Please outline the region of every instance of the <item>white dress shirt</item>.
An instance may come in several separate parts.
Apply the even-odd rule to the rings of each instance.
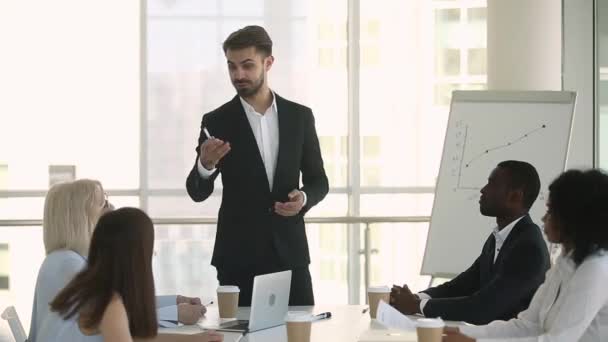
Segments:
[[[495,238],[495,247],[494,262],[495,262],[504,243],[514,227],[524,216],[522,216],[515,220],[510,223],[501,230],[496,226],[493,231],[493,234]]]
[[[521,216],[515,220],[510,223],[501,230],[496,226],[493,230],[493,234],[495,238],[495,247],[494,262],[495,262],[500,251],[509,234],[510,234],[513,228],[524,216]],[[421,299],[420,304],[420,311],[424,316],[424,308],[429,300],[433,298],[425,293],[421,292],[416,295]]]
[[[254,107],[249,104],[241,97],[239,97],[253,133],[264,165],[271,192],[273,188],[274,175],[276,168],[279,149],[279,126],[278,111],[275,94],[271,92],[273,99],[271,106],[267,108],[263,114],[257,112]],[[199,157],[197,168],[200,176],[205,179],[209,178],[217,169],[208,170],[204,168]],[[306,194],[302,192],[304,199],[304,206],[306,203]]]
[[[578,268],[570,257],[562,254],[547,274],[546,281],[539,288],[535,294],[528,309],[520,313],[517,318],[506,321],[496,321],[484,326],[465,326],[460,328],[462,333],[474,338],[479,342],[489,341],[520,342],[583,342],[608,341],[608,292],[605,287],[608,282],[608,252],[600,251],[586,259]]]

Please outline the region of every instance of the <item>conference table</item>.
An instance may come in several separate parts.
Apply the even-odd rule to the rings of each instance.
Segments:
[[[311,342],[357,342],[363,333],[388,334],[395,331],[384,327],[375,320],[371,320],[368,312],[362,313],[368,307],[364,305],[317,305],[313,306],[300,306],[290,307],[289,311],[305,311],[315,314],[326,312],[331,312],[332,318],[317,321],[312,323],[311,336]],[[238,333],[224,332],[224,341],[229,342],[287,342],[286,326],[282,325],[272,328],[249,333],[244,336]],[[160,332],[169,333],[192,334],[204,331],[200,326],[213,326],[225,321],[219,318],[218,310],[216,305],[210,305],[204,318],[199,321],[199,325],[183,325],[175,328],[161,328]],[[417,341],[415,332],[405,333],[399,337],[399,341],[413,342]],[[249,319],[249,307],[240,307],[236,319]],[[457,326],[463,323],[455,322],[446,322],[448,326]],[[407,316],[413,320],[418,320],[419,316]]]

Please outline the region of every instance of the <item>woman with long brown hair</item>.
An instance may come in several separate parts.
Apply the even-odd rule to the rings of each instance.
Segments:
[[[138,340],[157,341],[223,341],[223,336],[212,331],[194,335],[157,335],[158,327],[155,306],[155,296],[152,263],[154,232],[152,221],[143,211],[135,208],[123,208],[104,214],[99,220],[94,231],[89,250],[89,256],[86,267],[63,289],[51,303],[51,315],[43,322],[37,338],[42,341],[111,341],[122,342]]]

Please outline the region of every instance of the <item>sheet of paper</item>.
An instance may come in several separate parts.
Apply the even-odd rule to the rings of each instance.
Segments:
[[[416,324],[411,320],[397,310],[381,300],[379,304],[376,317],[377,321],[383,325],[388,328],[398,329],[408,331],[412,331],[416,329]]]
[[[414,342],[418,341],[416,332],[409,331],[405,331],[394,329],[381,329],[379,330],[371,329],[362,333],[362,334],[359,338],[358,342]]]
[[[178,324],[175,322],[161,320],[160,322],[159,320],[159,327],[164,328],[171,328],[178,327]]]

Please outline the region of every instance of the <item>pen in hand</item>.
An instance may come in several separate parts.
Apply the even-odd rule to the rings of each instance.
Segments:
[[[212,137],[210,133],[209,132],[206,127],[203,127],[203,131],[205,135],[208,138],[206,139],[211,139]]]

